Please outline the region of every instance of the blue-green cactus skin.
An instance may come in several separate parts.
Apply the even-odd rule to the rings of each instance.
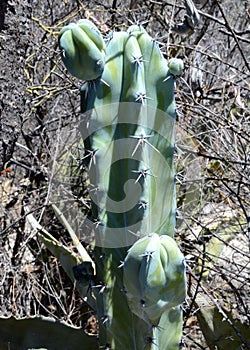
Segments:
[[[123,279],[126,292],[130,307],[133,312],[148,323],[157,325],[163,313],[167,310],[179,305],[185,300],[186,290],[184,259],[175,241],[170,236],[154,234],[146,236],[137,241],[129,250],[124,262],[124,274]]]
[[[184,67],[183,61],[180,59],[175,58],[171,58],[168,63],[169,70],[172,75],[177,76],[181,75],[183,71]]]
[[[84,19],[75,24],[72,23],[62,29],[59,35],[59,44],[62,54],[62,59],[66,67],[71,74],[76,77],[83,80],[92,80],[98,78],[103,72],[105,60],[105,43],[97,27],[88,20]]]
[[[182,314],[179,305],[185,298],[185,272],[182,255],[173,239],[175,223],[175,192],[173,158],[174,146],[175,105],[174,92],[175,76],[180,74],[180,62],[175,66],[172,61],[171,70],[162,54],[156,41],[151,38],[141,26],[133,25],[126,31],[111,33],[107,39],[105,45],[91,37],[95,48],[101,56],[105,50],[105,62],[102,74],[88,81],[89,73],[80,71],[79,78],[86,80],[81,89],[81,111],[83,115],[80,128],[86,151],[85,157],[89,171],[90,187],[97,190],[91,192],[92,206],[92,221],[96,236],[94,252],[96,267],[96,274],[92,289],[96,298],[100,332],[99,336],[100,348],[126,350],[158,349],[177,350],[181,336]],[[73,51],[70,39],[64,40],[64,35],[68,33],[62,30],[59,42],[66,52],[69,44],[69,52]],[[77,70],[80,64],[68,62],[69,71]],[[93,77],[93,63],[98,55],[90,58],[89,70]],[[85,50],[89,42],[81,43],[83,52],[88,55]],[[148,249],[152,253],[152,259],[146,256]],[[85,28],[91,25],[85,23]]]

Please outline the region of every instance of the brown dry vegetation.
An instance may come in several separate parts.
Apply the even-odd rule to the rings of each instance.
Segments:
[[[79,326],[87,326],[93,331],[97,330],[90,312],[63,271],[60,265],[38,240],[35,233],[26,221],[26,213],[31,212],[44,227],[64,243],[70,245],[68,234],[56,219],[49,206],[52,164],[65,144],[68,132],[79,116],[79,89],[81,83],[67,74],[62,64],[57,43],[58,33],[62,26],[72,21],[86,17],[92,19],[102,31],[126,29],[131,23],[142,23],[149,33],[159,41],[166,58],[174,56],[184,59],[185,72],[176,82],[176,93],[178,118],[176,136],[177,201],[178,207],[176,237],[187,259],[188,297],[184,305],[184,328],[183,349],[221,349],[214,339],[220,338],[219,330],[237,341],[237,349],[250,349],[250,341],[245,332],[250,322],[249,236],[250,140],[250,65],[249,54],[250,50],[249,1],[217,0],[195,1],[201,17],[195,32],[183,35],[176,34],[170,28],[184,19],[185,11],[182,1],[139,1],[89,1],[33,0],[16,1],[0,0],[0,82],[1,86],[0,155],[0,316],[14,316],[46,315]],[[88,202],[83,200],[85,188],[81,194],[83,212],[89,211]],[[72,192],[72,205],[80,199]],[[205,317],[214,315],[213,322],[204,321]]]

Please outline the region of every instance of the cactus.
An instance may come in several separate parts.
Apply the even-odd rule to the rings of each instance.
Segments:
[[[174,146],[175,104],[174,93],[175,76],[180,75],[183,68],[183,62],[174,58],[167,62],[163,56],[156,41],[151,38],[141,26],[133,25],[126,31],[112,33],[104,40],[95,25],[85,19],[75,24],[70,24],[63,28],[59,35],[59,45],[64,63],[69,72],[77,78],[84,80],[81,90],[81,106],[82,118],[80,124],[80,131],[85,149],[84,159],[89,173],[89,192],[92,202],[92,215],[88,220],[95,233],[95,243],[92,260],[82,246],[75,233],[60,210],[53,205],[55,213],[70,235],[78,254],[63,245],[39,225],[30,213],[27,217],[30,223],[39,233],[39,237],[49,250],[56,256],[84,299],[98,316],[99,326],[98,344],[97,339],[68,328],[66,334],[75,334],[72,343],[77,343],[74,348],[88,349],[137,350],[177,350],[181,339],[182,329],[182,313],[180,305],[186,296],[184,259],[174,239],[175,217],[175,189],[173,160]],[[66,349],[58,338],[58,330],[63,329],[62,325],[51,327],[51,320],[0,320],[17,328],[12,337],[5,329],[3,334],[4,342],[16,346],[21,340],[23,348],[37,346],[51,346],[46,340],[46,333],[49,329],[55,335],[54,344],[55,348]],[[29,323],[34,331],[36,339],[22,337],[22,328],[26,331]],[[42,327],[41,334],[37,332],[37,327]]]
[[[96,26],[86,19],[85,19],[76,24],[72,23],[62,29],[60,36],[60,45],[62,52],[62,60],[70,73],[80,79],[87,80],[91,80],[95,79],[101,75],[104,69],[105,49],[105,44],[101,35]]]
[[[164,235],[159,236],[155,233],[149,236],[146,236],[137,241],[129,250],[124,262],[124,273],[123,280],[130,308],[133,312],[148,323],[157,325],[163,312],[182,303],[185,298],[184,259],[176,243],[171,237]]]
[[[181,336],[182,316],[180,305],[185,298],[185,271],[182,254],[173,239],[175,223],[175,193],[173,159],[174,145],[175,104],[174,93],[175,76],[180,75],[183,68],[182,60],[172,58],[168,63],[163,56],[156,41],[151,38],[141,26],[133,25],[126,31],[111,33],[104,42],[97,28],[85,19],[75,24],[64,27],[59,36],[59,45],[62,50],[62,59],[70,73],[76,77],[85,80],[81,89],[81,106],[82,118],[80,128],[85,148],[84,158],[89,171],[90,193],[92,201],[92,216],[90,220],[95,233],[94,259],[96,266],[96,274],[93,278],[91,287],[96,299],[96,309],[99,322],[99,347],[107,349],[162,349],[171,350],[178,349]]]

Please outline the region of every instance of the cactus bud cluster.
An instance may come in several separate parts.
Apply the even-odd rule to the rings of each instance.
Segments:
[[[170,73],[174,76],[180,76],[182,74],[184,67],[183,61],[180,59],[175,58],[171,58],[168,62],[168,66]]]
[[[124,271],[123,280],[128,302],[132,312],[150,324],[157,325],[163,312],[171,308],[180,304],[184,301],[186,293],[184,258],[175,241],[170,237],[166,235],[160,235],[154,233],[138,240],[129,250],[124,262]]]
[[[105,59],[105,43],[101,34],[98,29],[93,23],[86,19],[82,19],[77,23],[72,23],[64,27],[59,34],[59,46],[62,51],[62,59],[69,72],[75,77],[82,80],[93,80],[101,76],[104,69]]]

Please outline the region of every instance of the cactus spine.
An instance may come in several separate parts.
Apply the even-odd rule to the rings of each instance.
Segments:
[[[94,253],[96,268],[96,273],[91,287],[96,299],[100,333],[99,338],[100,348],[125,350],[158,349],[174,350],[179,348],[181,333],[182,317],[179,305],[185,298],[185,274],[182,255],[173,239],[175,223],[175,193],[173,159],[174,146],[173,131],[175,120],[174,75],[181,74],[182,64],[179,60],[172,59],[169,65],[163,56],[156,41],[151,38],[141,26],[131,26],[128,31],[111,33],[104,44],[97,29],[93,35],[88,30],[92,25],[84,20],[75,25],[62,29],[59,39],[59,44],[64,53],[62,57],[70,73],[77,77],[85,80],[81,90],[81,108],[83,115],[80,128],[88,161],[92,204],[92,221],[96,236]],[[96,62],[104,62],[103,69],[96,70]],[[74,61],[77,53],[85,59]]]

